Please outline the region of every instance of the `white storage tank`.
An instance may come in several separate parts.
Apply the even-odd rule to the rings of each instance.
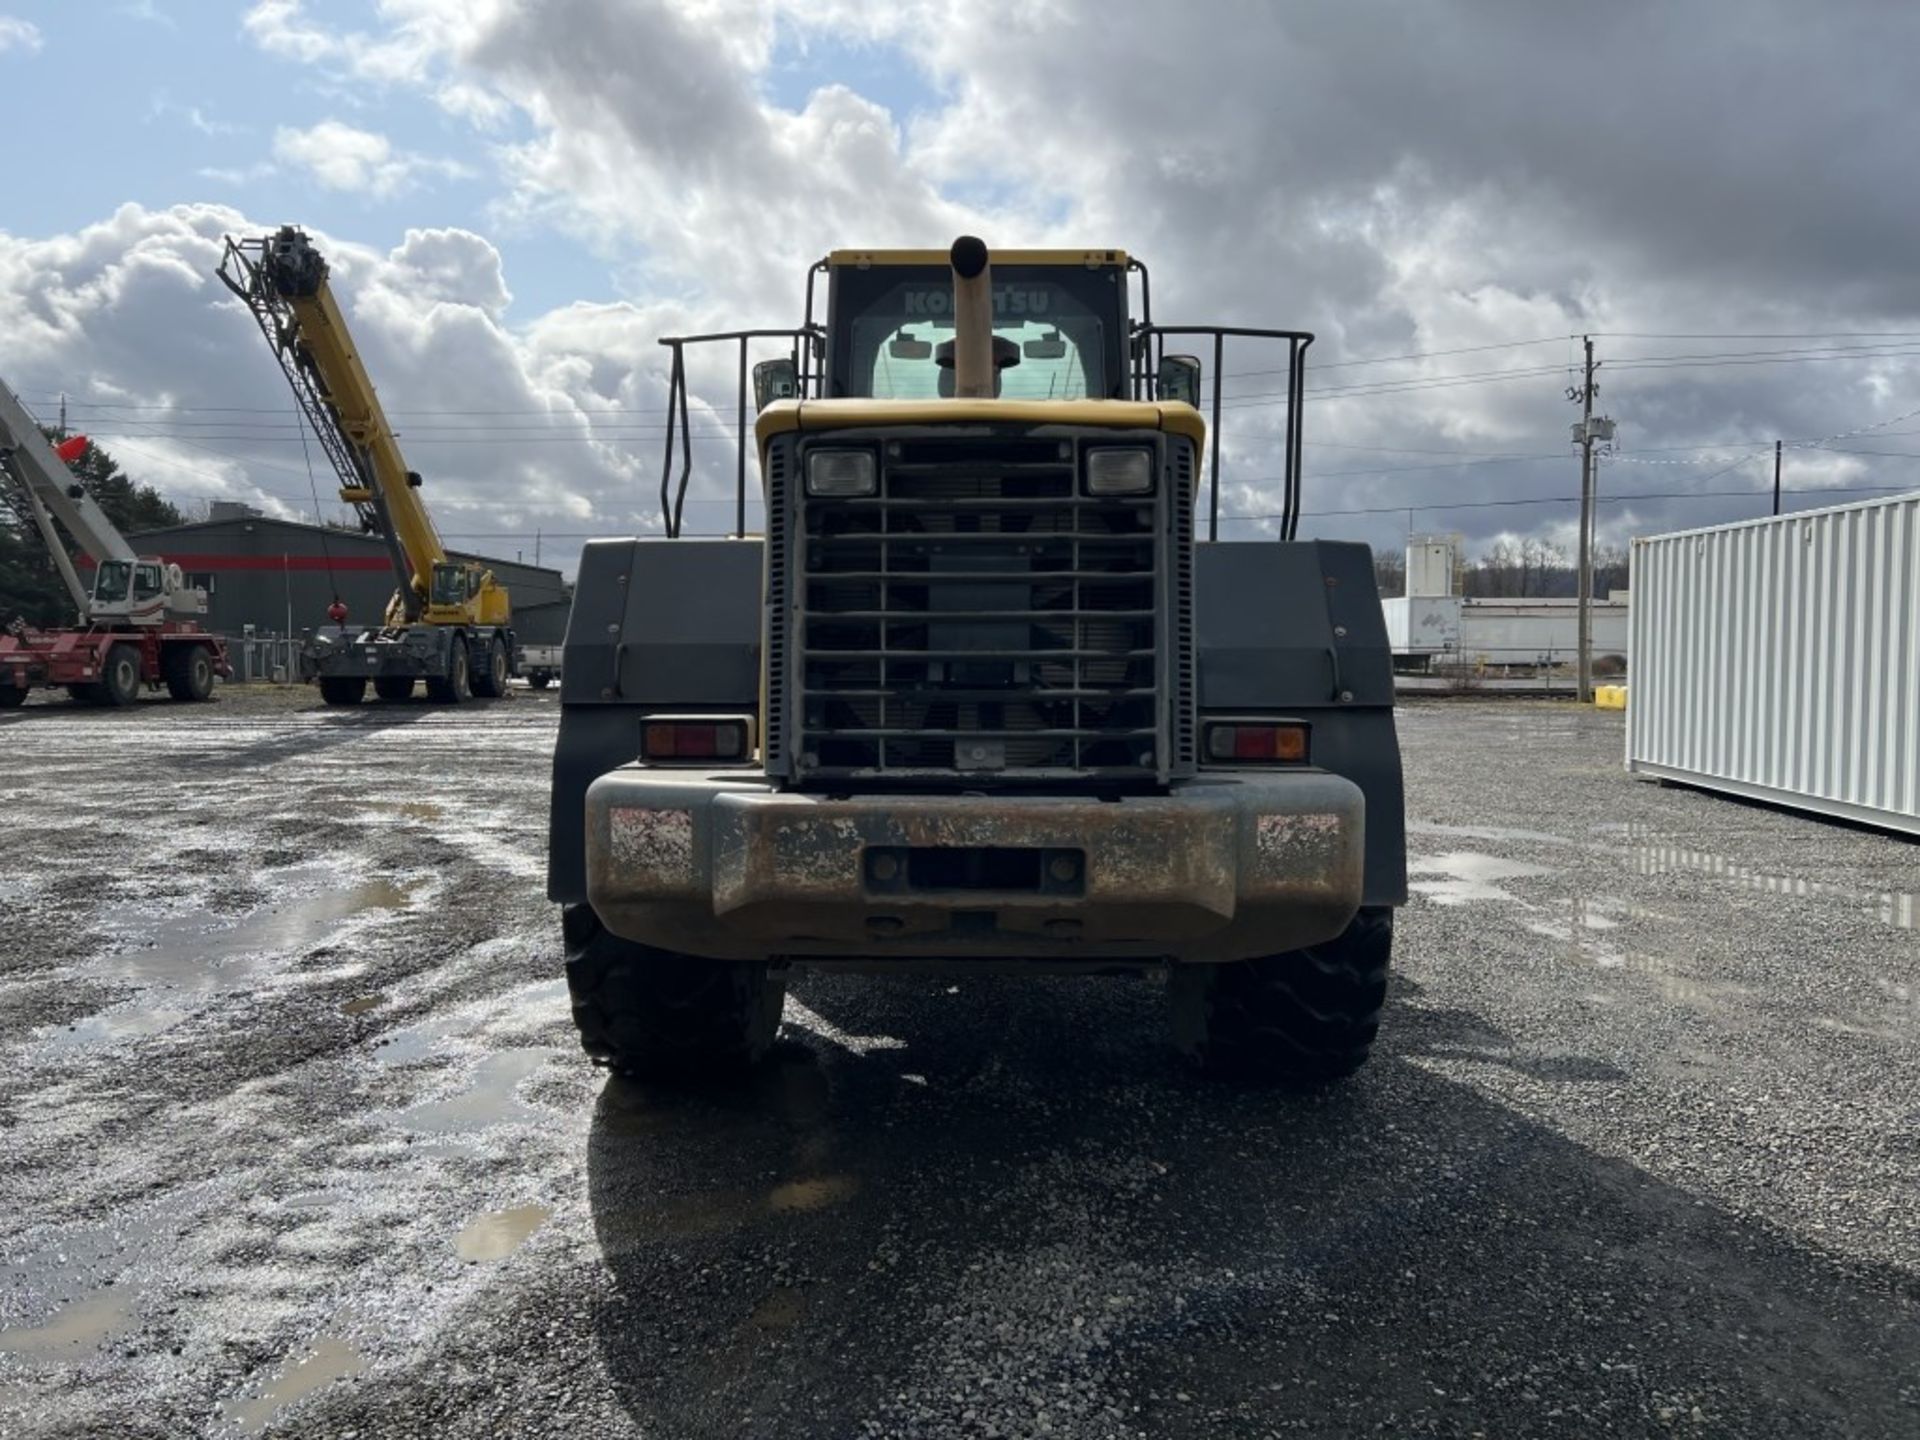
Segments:
[[[1628,770],[1920,834],[1920,493],[1633,541],[1632,670],[1627,728]]]

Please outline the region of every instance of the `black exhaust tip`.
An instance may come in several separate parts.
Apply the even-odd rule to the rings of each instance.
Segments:
[[[988,249],[985,242],[974,236],[962,236],[953,243],[950,253],[950,262],[953,269],[962,279],[974,279],[987,268],[989,257]]]

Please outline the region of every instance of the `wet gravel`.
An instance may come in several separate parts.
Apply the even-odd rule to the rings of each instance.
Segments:
[[[573,1048],[542,872],[552,697],[474,708],[324,711],[299,692],[256,691],[200,709],[153,703],[113,715],[35,704],[0,719],[0,912],[0,1435],[536,1436],[1915,1435],[1920,1423],[1920,846],[1624,776],[1620,718],[1535,702],[1431,702],[1402,711],[1417,894],[1400,918],[1394,992],[1377,1058],[1354,1082],[1317,1097],[1224,1090],[1184,1076],[1165,1047],[1158,989],[1146,981],[797,978],[777,1059],[738,1089],[684,1094],[606,1082]]]

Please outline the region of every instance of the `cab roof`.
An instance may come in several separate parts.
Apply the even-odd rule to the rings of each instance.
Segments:
[[[1109,266],[1126,267],[1129,263],[1128,252],[1118,249],[989,249],[991,262],[1004,264],[1082,266],[1093,269]],[[829,253],[826,263],[830,266],[865,268],[876,266],[949,266],[950,252],[944,249],[839,249]]]

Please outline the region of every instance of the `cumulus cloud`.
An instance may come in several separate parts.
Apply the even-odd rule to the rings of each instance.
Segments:
[[[9,15],[0,14],[0,53],[16,50],[31,53],[39,51],[43,44],[42,32],[30,21]]]
[[[278,161],[304,170],[324,188],[361,194],[377,199],[390,199],[415,188],[429,177],[460,178],[471,172],[457,162],[397,150],[385,136],[329,119],[305,129],[282,127],[275,131],[273,154]]]
[[[1767,482],[1774,436],[1808,441],[1920,408],[1920,287],[1910,260],[1920,201],[1902,184],[1913,137],[1904,60],[1920,40],[1920,11],[1836,0],[1815,14],[1786,0],[1754,0],[1733,39],[1718,13],[1626,0],[1598,27],[1576,10],[1447,0],[1355,0],[1343,6],[1222,6],[1183,28],[1137,22],[1091,0],[854,3],[850,0],[382,0],[357,30],[298,0],[258,0],[243,20],[252,44],[361,93],[424,96],[490,146],[502,226],[567,230],[621,277],[632,304],[567,306],[510,326],[503,317],[513,281],[486,239],[464,230],[415,230],[389,250],[328,241],[382,391],[472,527],[630,528],[650,511],[664,394],[659,333],[797,320],[805,265],[835,245],[942,242],[967,229],[997,244],[1119,244],[1150,261],[1159,317],[1314,329],[1306,428],[1308,531],[1392,543],[1409,528],[1544,533],[1569,525],[1576,474],[1563,395],[1580,333],[1600,334],[1602,408],[1619,419],[1621,454],[1602,469],[1603,512],[1607,538],[1753,512],[1752,502],[1680,497]],[[129,212],[65,238],[6,244],[0,310],[8,352],[102,395],[218,398],[199,361],[268,403],[276,379],[205,282],[210,236],[233,212],[190,206]],[[1250,348],[1228,351],[1225,513],[1261,517],[1276,509],[1277,358]],[[450,172],[370,131],[331,121],[276,137],[275,155],[332,187],[392,196]],[[1789,451],[1788,485],[1841,487],[1920,480],[1908,459],[1841,452],[1900,448],[1887,425],[1864,442]],[[808,94],[775,99],[772,78],[817,41],[851,62]],[[280,463],[248,474],[288,487],[288,445],[226,436],[205,465]],[[731,423],[732,372],[716,358],[696,368],[703,435]],[[724,517],[732,464],[719,439],[702,442],[696,504]],[[208,345],[186,376],[174,348]],[[1229,535],[1271,533],[1258,519],[1232,522]]]
[[[466,230],[413,230],[385,253],[327,235],[317,236],[363,355],[413,466],[426,476],[436,513],[455,543],[497,552],[530,547],[533,530],[612,533],[648,528],[639,498],[642,480],[657,464],[653,435],[639,430],[637,416],[664,408],[664,387],[632,361],[664,319],[629,306],[570,307],[545,318],[531,336],[515,335],[498,318],[508,298],[497,250]],[[226,236],[258,236],[268,229],[228,206],[183,205],[155,211],[129,204],[102,222],[44,241],[0,236],[0,375],[45,416],[66,394],[74,424],[99,439],[132,473],[188,505],[211,498],[243,499],[284,515],[305,515],[341,513],[323,463],[312,481],[287,385],[247,312],[214,277]]]

